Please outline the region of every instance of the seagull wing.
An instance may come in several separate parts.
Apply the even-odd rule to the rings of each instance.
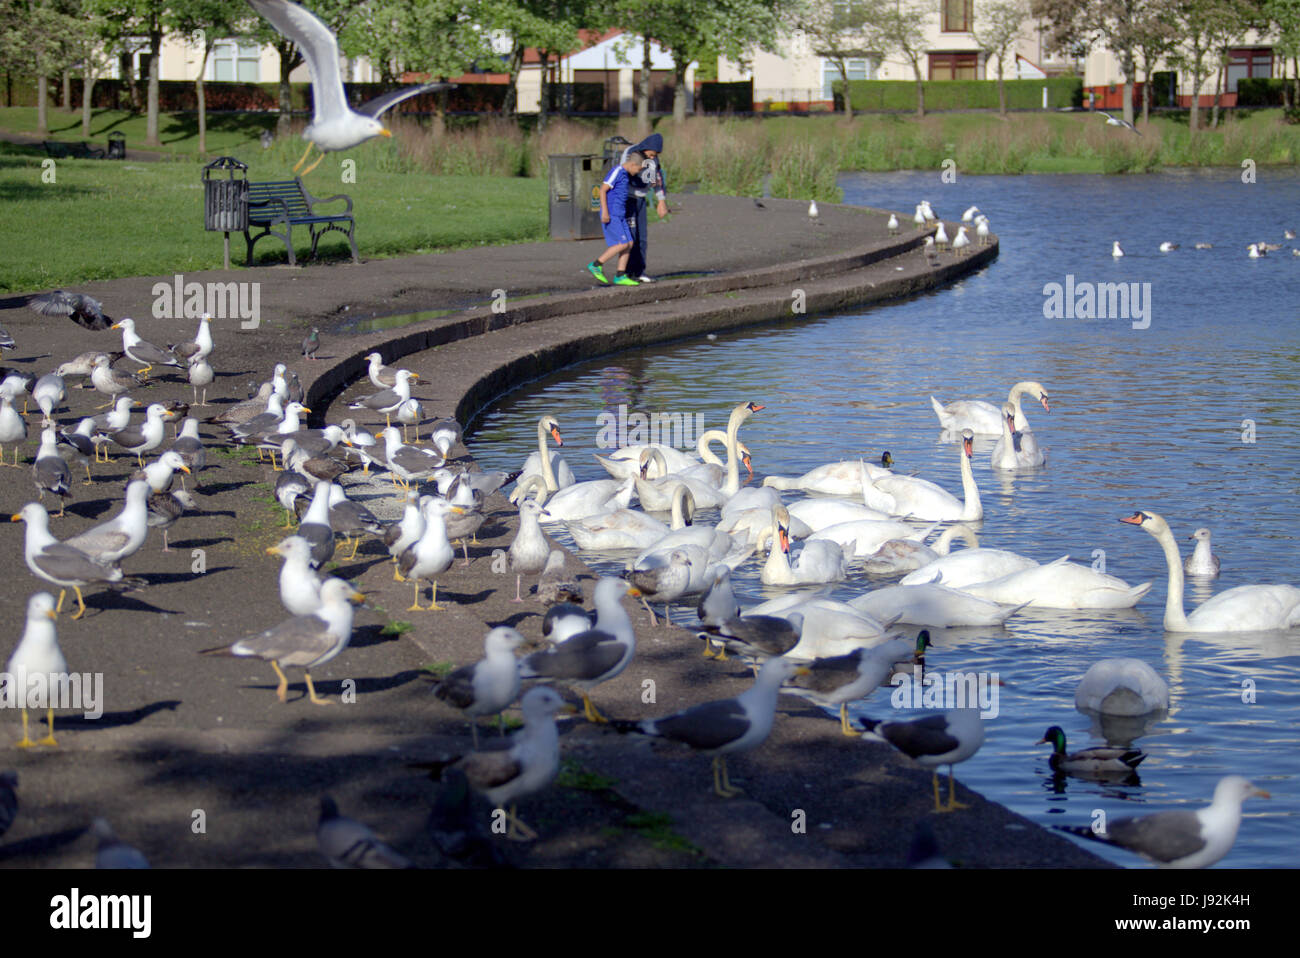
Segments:
[[[742,737],[750,731],[751,721],[739,701],[735,698],[705,703],[679,713],[644,723],[642,727],[646,732],[686,744],[695,749],[704,750],[718,749]]]
[[[885,723],[877,729],[880,735],[901,751],[914,758],[923,756],[942,755],[955,750],[961,745],[960,741],[948,732],[948,724],[944,715],[934,715],[917,721]]]
[[[523,773],[524,769],[512,750],[470,753],[455,766],[463,771],[471,787],[480,792],[507,784]]]
[[[547,677],[559,679],[588,680],[598,678],[616,666],[626,654],[627,648],[612,634],[593,629],[576,635],[547,651],[534,653],[523,660],[523,674],[527,677]]]
[[[365,102],[354,112],[377,119],[390,108],[406,99],[428,92],[454,88],[456,84],[442,83],[429,83],[425,84],[402,87]]]
[[[1105,836],[1110,842],[1141,854],[1156,861],[1167,863],[1193,854],[1203,849],[1206,843],[1202,836],[1200,819],[1194,811],[1178,810],[1158,813],[1138,818],[1127,818],[1108,824]]]
[[[318,616],[311,615],[292,618],[260,634],[243,639],[230,646],[231,653],[241,656],[250,656],[268,660],[277,659],[282,665],[296,666],[309,666],[332,649],[337,643],[337,638],[330,632],[328,624]]]
[[[110,582],[119,580],[121,576],[120,571],[114,566],[102,565],[75,548],[61,543],[56,543],[48,546],[32,558],[32,563],[43,572],[60,583],[71,583]]]
[[[326,25],[313,14],[297,4],[284,0],[247,0],[255,11],[273,25],[277,31],[298,46],[307,62],[313,82],[314,122],[346,115],[350,110],[347,104],[339,67],[339,50],[337,40]]]

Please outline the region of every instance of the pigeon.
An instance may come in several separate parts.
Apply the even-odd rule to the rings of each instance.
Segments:
[[[102,303],[84,294],[59,290],[35,296],[28,299],[28,307],[43,315],[67,315],[72,321],[89,330],[108,330],[112,324],[111,318],[103,314]]]
[[[370,828],[355,820],[341,815],[334,799],[328,795],[321,798],[321,809],[317,832],[317,841],[323,855],[333,868],[405,869],[414,867],[410,861],[381,841]]]

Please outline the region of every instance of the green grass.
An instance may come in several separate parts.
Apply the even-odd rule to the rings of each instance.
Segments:
[[[176,155],[194,155],[197,151],[197,114],[159,114],[159,146],[144,146],[148,121],[143,114],[100,109],[92,111],[89,138],[95,146],[105,147],[109,132],[120,132],[125,136],[129,149],[147,150]],[[207,149],[212,156],[235,153],[248,162],[252,153],[261,153],[260,137],[263,130],[275,128],[277,118],[274,114],[252,113],[230,114],[209,114],[207,121]],[[66,113],[52,107],[47,113],[48,139],[67,142],[83,141],[80,109],[75,113]],[[36,135],[36,111],[34,107],[0,107],[0,129]]]
[[[167,275],[221,267],[222,235],[202,230],[201,164],[196,160],[150,163],[71,160],[57,161],[54,183],[42,183],[42,151],[0,144],[0,236],[17,237],[35,230],[56,242],[10,243],[0,266],[0,291],[16,292],[136,275]],[[361,256],[368,258],[542,239],[547,236],[546,181],[537,179],[380,172],[374,168],[374,155],[361,148],[351,157],[356,163],[356,183],[341,183],[342,156],[331,153],[305,182],[314,195],[350,194],[357,219],[356,237]],[[281,162],[278,157],[294,151],[287,148],[252,157],[250,179],[285,179],[296,156]],[[270,237],[257,245],[258,262],[286,262],[283,245]],[[330,234],[320,244],[325,256],[347,256],[342,234]],[[309,253],[308,231],[300,227],[294,234],[300,262]],[[243,262],[243,237],[232,235],[232,262]]]
[[[617,780],[588,771],[577,761],[573,759],[563,759],[556,782],[560,787],[588,791],[601,791],[611,788],[617,784]]]
[[[448,661],[440,661],[426,664],[421,667],[423,671],[427,672],[439,679],[443,678],[452,672],[456,667],[455,663]]]
[[[391,620],[383,626],[380,634],[384,636],[399,636],[411,630],[415,627],[412,622],[401,620]]]

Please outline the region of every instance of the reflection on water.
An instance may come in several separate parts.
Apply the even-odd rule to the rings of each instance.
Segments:
[[[599,414],[623,403],[635,411],[702,415],[709,428],[723,428],[732,406],[747,399],[767,404],[741,430],[758,475],[795,475],[828,461],[892,453],[900,473],[916,472],[959,494],[956,448],[942,437],[928,398],[1002,401],[1012,382],[1038,379],[1052,394],[1051,414],[1027,402],[1026,413],[1049,459],[1046,470],[1009,477],[989,470],[992,440],[978,444],[974,470],[985,508],[981,543],[1050,561],[1066,554],[1134,583],[1155,582],[1134,611],[1023,612],[1002,628],[936,631],[931,668],[1000,673],[1000,712],[981,751],[957,770],[964,783],[1040,822],[1087,823],[1093,810],[1127,804],[1124,814],[1207,803],[1219,776],[1239,772],[1273,793],[1272,802],[1251,802],[1228,866],[1293,866],[1300,837],[1300,635],[1166,635],[1162,628],[1167,573],[1159,546],[1148,534],[1115,521],[1139,508],[1165,515],[1187,554],[1193,529],[1208,525],[1224,571],[1210,583],[1189,579],[1185,600],[1189,609],[1219,590],[1253,582],[1299,582],[1295,496],[1300,483],[1300,365],[1300,264],[1285,249],[1261,261],[1246,258],[1244,246],[1261,238],[1278,243],[1300,203],[1300,175],[1268,169],[1257,184],[1244,187],[1235,171],[1195,171],[1148,177],[968,177],[941,189],[930,174],[845,176],[846,202],[908,210],[925,194],[950,218],[974,202],[989,214],[1003,244],[999,261],[951,288],[900,303],[634,351],[572,367],[494,405],[475,424],[471,444],[487,468],[517,468],[534,443],[536,417],[557,414],[566,440],[563,453],[579,479],[604,478],[593,457]],[[1170,712],[1136,741],[1148,754],[1137,785],[1054,778],[1039,740],[1050,724],[1064,727],[1072,750],[1102,743],[1101,729],[1073,708],[1074,688],[1090,664],[1103,657],[1134,657],[1150,663],[1171,686]],[[1068,278],[1097,283],[1150,283],[1151,325],[1142,331],[1124,319],[1044,319],[1044,285]],[[750,562],[733,577],[740,601],[751,604],[781,593],[757,583],[758,563]],[[857,576],[832,591],[844,600],[883,580]],[[857,711],[877,716],[890,705],[883,691]],[[1128,853],[1090,846],[1119,864],[1138,864]],[[1157,253],[1163,239],[1183,244],[1177,253]],[[1109,254],[1116,238],[1129,254],[1117,262]]]

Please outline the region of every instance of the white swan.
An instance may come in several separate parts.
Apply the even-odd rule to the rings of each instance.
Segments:
[[[738,433],[739,428],[750,415],[764,408],[761,404],[746,402],[736,406],[729,417],[726,433],[727,457],[725,479],[719,487],[698,478],[677,473],[670,474],[656,480],[648,480],[636,476],[636,491],[644,507],[649,510],[664,510],[670,507],[672,491],[677,483],[687,483],[700,508],[725,507],[726,503],[740,491]],[[653,462],[660,454],[655,450],[648,454]]]
[[[793,566],[789,561],[790,541],[788,532],[789,514],[782,505],[772,511],[773,528],[764,535],[772,538],[768,559],[760,571],[760,582],[769,585],[817,584],[842,580],[845,576],[845,558],[840,546],[830,540],[807,541]]]
[[[622,508],[598,513],[576,520],[565,520],[564,524],[580,549],[591,550],[645,549],[660,541],[672,531],[686,528],[694,512],[694,502],[688,489],[681,485],[673,497],[671,526],[640,511]]]
[[[864,520],[889,521],[892,517],[886,513],[861,504],[832,498],[807,498],[795,502],[787,506],[793,522],[800,521],[808,526],[812,533],[840,523]]]
[[[942,556],[906,575],[900,580],[900,584],[907,585],[937,582],[954,589],[963,589],[972,584],[985,582],[1038,566],[1038,561],[1010,551],[981,547],[960,550]]]
[[[659,452],[666,467],[666,472],[660,472],[658,463],[646,474],[645,478],[660,478],[665,474],[683,472],[706,465],[717,466],[722,477],[716,484],[720,485],[725,479],[725,461],[717,457],[711,450],[711,443],[716,442],[726,443],[726,432],[713,428],[702,433],[697,442],[697,458],[665,444],[646,444],[621,447],[615,450],[607,457],[596,455],[598,461],[613,478],[628,478],[640,473],[643,454],[652,449]],[[750,450],[742,443],[738,443],[742,464],[753,473],[750,464]]]
[[[975,400],[960,400],[944,405],[931,395],[931,403],[943,429],[956,432],[967,429],[979,434],[998,435],[1001,431],[1001,413],[999,407],[987,402]],[[1015,429],[1022,432],[1031,431],[1021,404],[1022,394],[1027,394],[1040,402],[1046,412],[1051,412],[1047,390],[1037,381],[1021,381],[1011,387],[1007,401],[1012,403],[1016,411]]]
[[[559,453],[550,451],[548,445],[548,435],[554,438],[558,446],[562,446],[563,442],[556,417],[548,414],[541,417],[538,422],[538,450],[530,454],[525,461],[515,489],[521,489],[524,481],[531,475],[539,475],[544,481],[546,490],[551,492],[574,484],[576,480],[568,464]]]
[[[1045,465],[1045,456],[1032,439],[1032,433],[1023,433],[1013,430],[1015,409],[1009,402],[1002,405],[1002,431],[991,456],[991,465],[994,470],[1012,471],[1037,468]]]
[[[1211,577],[1219,576],[1220,568],[1220,559],[1212,553],[1211,544],[1211,533],[1208,528],[1200,527],[1189,537],[1197,541],[1193,553],[1184,561],[1184,571],[1189,575]]]
[[[1131,716],[1146,715],[1157,710],[1168,709],[1170,700],[1168,684],[1147,662],[1132,658],[1111,658],[1096,662],[1087,670],[1075,693],[1076,709],[1112,715]]]
[[[973,432],[968,429],[963,431],[960,456],[960,463],[964,500],[959,500],[946,490],[932,482],[923,479],[893,475],[874,482],[872,486],[883,500],[880,505],[886,506],[891,514],[926,521],[975,521],[983,518],[983,510],[979,491],[974,479],[970,461],[973,454]],[[866,504],[876,509],[876,504],[870,501]]]
[[[934,529],[936,524],[921,528],[896,520],[857,520],[833,525],[816,532],[807,538],[809,542],[828,540],[840,546],[850,558],[860,558],[873,555],[885,542],[894,539],[907,539],[921,543]]]
[[[941,628],[1002,625],[1009,617],[1019,610],[1019,606],[998,603],[939,585],[925,584],[890,586],[872,591],[849,601],[851,607],[878,620]]]
[[[761,484],[780,490],[798,490],[819,495],[857,497],[862,493],[862,474],[864,467],[871,482],[894,473],[888,468],[894,460],[887,450],[883,455],[879,466],[854,460],[826,464],[815,468],[798,477],[767,476]]]
[[[1213,596],[1187,616],[1183,608],[1184,571],[1177,543],[1165,520],[1158,514],[1140,511],[1119,521],[1143,527],[1161,544],[1168,566],[1168,592],[1163,627],[1170,632],[1230,632],[1283,630],[1300,626],[1300,589],[1290,585],[1249,585],[1232,588]]]
[[[851,653],[856,648],[873,647],[892,638],[887,624],[844,603],[822,597],[811,597],[797,593],[788,593],[744,611],[745,616],[769,615],[781,617],[793,622],[799,617],[800,638],[798,644],[786,653],[789,657],[803,659],[822,658]]]
[[[727,533],[735,540],[748,542],[756,545],[765,532],[771,528],[771,513],[772,505],[738,510],[734,510],[721,516],[717,527],[718,531]],[[792,514],[788,531],[791,539],[804,540],[814,532],[807,524]]]
[[[1045,565],[1038,565],[985,582],[967,585],[962,590],[970,594],[1002,603],[1057,609],[1109,609],[1132,608],[1152,587],[1151,581],[1133,587],[1121,579],[1069,561],[1067,555]]]
[[[543,522],[552,523],[579,520],[599,513],[628,508],[634,489],[632,479],[622,481],[610,479],[587,481],[570,485],[556,491],[546,500]],[[511,495],[511,502],[522,501],[529,491],[540,490],[545,481],[540,477],[531,475],[520,489]]]

